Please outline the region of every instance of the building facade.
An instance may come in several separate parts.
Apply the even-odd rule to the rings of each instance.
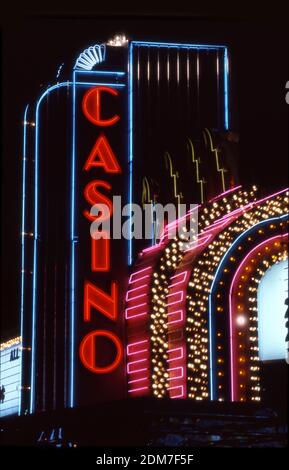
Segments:
[[[129,41],[122,35],[102,44],[88,47],[77,58],[72,67],[63,64],[58,68],[54,84],[44,89],[36,102],[26,106],[23,120],[22,237],[20,332],[22,343],[19,414],[78,407],[140,396],[219,401],[258,401],[262,400],[260,371],[258,305],[259,285],[269,268],[285,262],[287,255],[288,189],[271,194],[240,184],[238,173],[238,137],[230,128],[229,65],[228,48],[223,45],[184,44],[138,41]],[[186,234],[169,235],[178,222],[166,226],[160,238],[156,240],[156,221],[151,222],[151,240],[133,239],[132,212],[127,213],[128,240],[117,235],[95,239],[91,236],[91,223],[96,219],[90,207],[104,202],[109,208],[109,218],[116,214],[113,196],[121,196],[121,206],[169,204],[196,204],[195,209],[188,209],[183,219],[188,223],[193,219],[196,227],[194,243],[185,249]]]

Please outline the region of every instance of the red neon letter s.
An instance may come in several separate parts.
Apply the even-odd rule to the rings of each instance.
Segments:
[[[86,200],[91,206],[99,204],[104,204],[108,207],[110,215],[112,215],[113,209],[113,205],[110,199],[97,190],[97,188],[101,187],[111,191],[111,185],[105,181],[97,180],[93,180],[87,184],[84,190],[84,196]],[[90,215],[90,211],[86,210],[83,213],[88,220],[93,221],[97,219],[98,217]],[[98,216],[103,220],[107,220],[103,213],[103,215]]]
[[[104,330],[94,330],[84,337],[80,345],[80,351],[79,349],[80,358],[84,366],[89,370],[94,373],[102,374],[105,373],[109,373],[116,369],[120,363],[123,355],[122,345],[120,339],[114,334],[108,331]],[[100,336],[107,338],[113,342],[116,349],[116,355],[114,360],[109,366],[103,367],[98,367],[96,363],[95,344],[95,339]]]
[[[116,115],[109,119],[101,119],[100,115],[101,103],[101,93],[106,92],[114,96],[118,96],[118,91],[112,88],[107,87],[103,86],[98,86],[100,87],[93,88],[87,91],[83,98],[82,105],[82,109],[84,114],[89,121],[98,126],[106,127],[107,126],[111,126],[118,122],[121,116]]]
[[[84,170],[88,171],[92,167],[103,167],[107,173],[121,173],[121,169],[118,162],[116,157],[107,139],[103,133],[97,139],[88,157],[84,166]],[[99,159],[95,160],[96,156]]]
[[[108,272],[110,265],[110,241],[109,237],[104,236],[103,238],[95,239],[91,237],[91,267],[92,271],[97,272]],[[111,200],[99,192],[96,188],[102,187],[108,190],[111,190],[111,185],[106,182],[98,180],[94,180],[87,184],[84,190],[84,195],[86,200],[90,205],[101,204],[106,204],[109,210],[109,214],[111,215],[113,211],[113,206]],[[89,211],[85,210],[83,213],[85,217],[89,220],[93,222],[94,220],[105,221],[108,217],[103,212],[100,216],[95,216],[91,215]]]
[[[116,321],[118,315],[117,306],[117,299],[118,295],[117,284],[114,282],[111,283],[111,295],[107,294],[93,284],[89,282],[85,282],[84,289],[84,321],[89,322],[91,319],[91,307],[97,310],[106,316],[111,320]]]

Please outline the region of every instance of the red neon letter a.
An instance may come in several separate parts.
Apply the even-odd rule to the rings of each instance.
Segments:
[[[114,282],[111,283],[111,295],[107,294],[93,284],[89,282],[85,282],[84,289],[84,321],[91,321],[91,307],[97,310],[106,316],[111,320],[116,321],[118,313],[117,308],[117,284]]]
[[[121,173],[121,169],[119,165],[116,157],[107,139],[104,134],[101,134],[96,141],[88,157],[83,170],[89,171],[91,167],[103,167],[107,173]],[[98,158],[96,161],[96,156]]]

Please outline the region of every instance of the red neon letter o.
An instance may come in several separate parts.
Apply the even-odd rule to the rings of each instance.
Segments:
[[[111,332],[104,330],[94,330],[85,336],[81,342],[79,352],[81,361],[85,367],[89,370],[94,373],[100,374],[109,373],[115,370],[119,365],[121,361],[123,354],[122,344],[120,340],[116,335]],[[113,362],[108,366],[103,367],[99,367],[95,364],[94,343],[95,338],[99,336],[106,337],[110,339],[114,344],[116,348],[116,356]]]

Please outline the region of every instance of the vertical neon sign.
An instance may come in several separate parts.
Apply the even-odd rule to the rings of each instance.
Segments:
[[[90,235],[90,226],[95,217],[90,214],[91,207],[100,203],[106,203],[112,212],[112,202],[108,194],[115,190],[113,182],[121,174],[122,166],[118,153],[123,150],[117,138],[114,129],[119,128],[118,123],[121,119],[121,114],[107,109],[106,103],[119,109],[120,91],[126,86],[121,82],[125,72],[81,70],[74,70],[73,77],[72,145],[71,181],[70,247],[70,360],[69,395],[68,406],[73,407],[78,403],[81,393],[75,396],[75,388],[82,379],[84,369],[91,375],[90,386],[98,388],[96,375],[109,374],[117,369],[123,357],[123,345],[116,331],[110,331],[110,321],[112,328],[118,330],[119,312],[119,290],[114,260],[111,254],[111,242],[109,238],[93,239]],[[103,365],[98,355],[102,341],[106,342],[114,352],[109,364]],[[113,180],[107,181],[102,177],[113,176]],[[85,236],[82,232],[85,224]],[[89,259],[86,257],[89,250]]]

